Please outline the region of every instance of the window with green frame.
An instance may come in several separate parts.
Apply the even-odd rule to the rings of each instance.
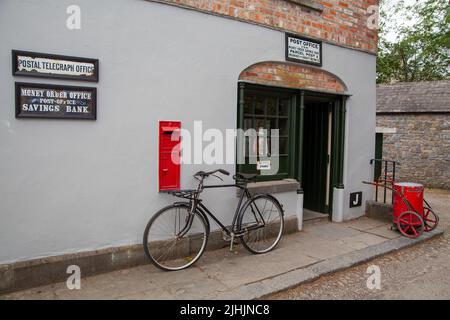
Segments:
[[[245,164],[241,164],[237,166],[237,171],[243,173],[256,174],[260,174],[255,163],[260,160],[258,156],[252,159],[249,150],[253,150],[252,155],[258,155],[261,147],[269,151],[268,155],[272,157],[279,157],[279,167],[278,174],[270,176],[259,176],[259,181],[277,180],[289,178],[293,178],[294,172],[293,159],[295,135],[294,122],[293,93],[282,89],[280,91],[267,88],[257,88],[247,84],[244,93],[243,106],[239,106],[243,111],[239,109],[238,114],[243,119],[238,119],[238,123],[243,130],[254,129],[258,134],[262,128],[267,130],[268,137],[257,135],[257,138],[253,140],[248,137],[245,138]],[[271,154],[271,146],[273,138],[277,138],[274,129],[278,129],[279,149],[278,154]]]

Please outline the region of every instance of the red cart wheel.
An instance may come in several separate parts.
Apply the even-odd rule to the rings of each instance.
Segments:
[[[398,218],[397,227],[401,234],[409,238],[417,238],[423,233],[424,229],[424,224],[423,220],[417,212],[407,211],[401,214]]]
[[[432,209],[428,207],[424,207],[423,222],[424,220],[424,230],[425,232],[429,232],[433,230],[437,227],[439,220],[439,218]]]

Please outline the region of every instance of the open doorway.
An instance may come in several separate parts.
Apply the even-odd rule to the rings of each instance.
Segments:
[[[332,129],[333,105],[334,101],[329,98],[321,97],[305,96],[304,125],[303,130],[302,185],[304,193],[304,209],[310,213],[317,213],[329,215],[331,212],[330,208],[331,196],[331,168],[332,146]]]
[[[332,214],[334,188],[342,189],[343,143],[345,136],[345,96],[341,95],[244,83],[240,83],[238,105],[238,128],[258,130],[262,128],[270,133],[274,129],[278,130],[279,148],[278,154],[271,154],[279,157],[279,169],[277,173],[272,175],[262,175],[255,161],[251,162],[247,155],[244,164],[237,164],[236,171],[241,173],[258,174],[258,181],[268,182],[272,180],[295,179],[300,182],[298,193],[303,194],[304,212],[309,212],[321,214],[327,217]],[[249,149],[250,145],[246,140],[245,150]]]

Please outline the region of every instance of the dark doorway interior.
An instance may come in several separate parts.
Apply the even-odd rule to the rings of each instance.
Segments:
[[[303,178],[302,185],[304,193],[304,208],[319,213],[330,213],[329,207],[330,193],[330,175],[331,169],[330,165],[331,153],[331,118],[332,110],[330,102],[322,99],[317,99],[307,98],[305,101],[304,124],[304,137],[303,162],[302,174]]]

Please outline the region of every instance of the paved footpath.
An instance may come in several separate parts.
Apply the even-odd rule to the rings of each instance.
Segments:
[[[278,249],[264,255],[251,255],[239,245],[234,253],[224,249],[205,253],[199,262],[189,269],[176,272],[163,272],[150,265],[146,265],[84,278],[81,281],[81,290],[68,290],[65,283],[59,283],[8,294],[0,297],[0,299],[255,299],[299,284],[304,281],[311,281],[323,275],[350,267],[357,263],[361,263],[376,256],[417,243],[390,230],[390,224],[364,217],[350,222],[338,224],[325,221],[305,223],[304,231],[284,237]],[[425,262],[432,259],[441,261],[435,267],[449,262],[448,256],[442,257],[440,242],[448,240],[447,236],[442,240],[436,240],[436,244],[425,243],[422,247],[435,249],[422,249],[424,265],[407,273],[406,277],[412,277],[416,274],[433,274],[444,269],[430,269]],[[334,292],[345,289],[351,284],[360,281],[352,276],[348,279],[344,276],[336,283],[332,281],[328,283],[328,289],[332,288]],[[390,259],[400,267],[405,262],[418,257],[402,253]],[[316,297],[308,292],[303,293],[293,291],[276,296],[280,298],[301,297]],[[318,298],[326,291],[327,287],[315,290]],[[389,274],[385,271],[383,284],[389,281]],[[441,281],[448,281],[448,276]]]
[[[440,216],[440,227],[445,229],[444,236],[414,246],[376,259],[368,263],[339,272],[319,279],[311,283],[302,285],[290,290],[266,297],[270,299],[445,299],[450,300],[450,191],[434,190],[427,190],[425,194]],[[380,267],[381,275],[381,290],[369,290],[366,285],[369,274],[365,273],[370,265],[376,265]]]

